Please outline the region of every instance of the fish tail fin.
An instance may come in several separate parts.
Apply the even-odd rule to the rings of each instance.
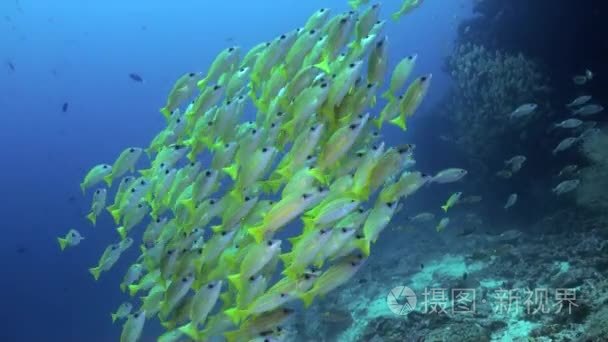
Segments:
[[[373,124],[379,129],[383,128],[382,127],[383,122],[383,118],[381,117],[379,117],[375,119],[372,119]]]
[[[394,21],[398,21],[400,19],[401,15],[402,14],[398,12],[394,12],[396,13],[391,14],[391,19]]]
[[[166,120],[170,120],[169,119],[171,115],[171,111],[166,107],[164,107],[159,110]]]
[[[247,232],[254,238],[257,243],[261,243],[264,239],[265,232],[263,227],[264,226],[260,225],[248,229]]]
[[[85,183],[83,182],[84,183],[80,183],[80,187],[83,194],[84,196],[86,188],[85,187]]]
[[[239,331],[237,330],[233,331],[226,332],[225,331],[224,336],[227,342],[236,342],[240,340],[241,340],[241,335]]]
[[[297,279],[299,274],[301,273],[295,265],[293,265],[288,267],[281,273],[283,274],[288,278],[293,280]]]
[[[406,131],[407,129],[405,118],[406,117],[402,114],[399,115],[399,116],[389,121],[393,124],[399,127],[403,130]]]
[[[121,216],[121,212],[120,209],[113,209],[115,210],[111,210],[110,213],[113,218],[115,223],[118,224],[119,224]]]
[[[222,172],[223,171],[230,176],[232,180],[236,180],[238,172],[238,165],[235,163],[234,163],[230,165],[230,166],[222,168]]]
[[[295,118],[286,123],[281,128],[286,134],[288,136],[293,136],[295,129]]]
[[[329,55],[325,53],[324,52],[322,59],[319,63],[312,65],[315,67],[323,71],[327,74],[331,74],[331,71],[329,63]]]
[[[314,217],[308,216],[303,216],[302,219],[304,225],[303,230],[305,233],[310,231],[314,229],[315,227],[315,222]]]
[[[95,226],[96,224],[96,216],[94,212],[90,212],[92,213],[90,213],[85,217]]]
[[[127,234],[126,228],[123,226],[121,226],[116,229],[120,236],[123,241],[126,238]]]
[[[188,335],[190,337],[194,340],[197,340],[199,335],[198,327],[198,323],[196,323],[192,321],[178,328],[178,330],[184,334]]]
[[[268,180],[261,183],[262,189],[264,192],[269,193],[276,193],[279,189],[283,183],[281,179],[277,179],[273,180]]]
[[[238,324],[242,319],[247,317],[249,315],[248,314],[247,310],[240,310],[236,308],[232,308],[227,310],[224,312],[235,324]]]
[[[111,187],[113,181],[112,177],[112,173],[109,174],[105,176],[104,176],[103,180],[105,181],[109,188],[110,187]]]
[[[315,297],[315,293],[311,290],[300,295],[300,298],[304,304],[304,305],[306,308],[310,306],[312,303]]]
[[[362,239],[360,239],[355,242],[356,247],[362,252],[363,252],[366,257],[370,255],[371,244],[370,241],[364,238]]]
[[[128,286],[130,296],[135,296],[139,290],[139,286],[134,284]]]
[[[111,314],[112,322],[113,323],[115,323],[116,320],[118,315],[116,314]]]
[[[197,86],[201,91],[205,89],[207,85],[208,81],[208,78],[206,77],[197,82]]]
[[[447,204],[440,207],[442,208],[444,212],[447,212],[449,208],[449,204],[448,206]]]
[[[101,269],[98,265],[98,267],[89,268],[89,271],[93,276],[96,281],[99,279],[101,273]]]
[[[285,254],[280,254],[279,257],[282,261],[285,266],[290,265],[293,261],[293,257],[292,253],[283,253]]]
[[[57,238],[58,242],[60,246],[61,251],[62,251],[66,248],[68,244],[68,240],[63,238]]]
[[[223,225],[219,224],[221,225],[215,225],[211,227],[211,230],[215,233],[220,233],[222,231],[223,227]]]
[[[192,217],[196,209],[194,198],[189,198],[181,201],[180,200],[180,204],[184,206]]]
[[[143,169],[138,171],[142,176],[146,178],[150,178],[152,175],[153,169],[151,168],[147,168],[149,169]]]
[[[127,287],[128,286],[124,283],[121,283],[120,286],[121,291],[124,292],[126,291]]]
[[[320,170],[322,169],[317,168],[313,168],[315,169],[310,170],[311,175],[318,181],[322,184],[325,185],[329,184],[329,180],[327,175]]]
[[[241,278],[241,274],[239,273],[231,275],[228,276],[229,283],[237,289],[238,292],[241,292],[243,288]]]

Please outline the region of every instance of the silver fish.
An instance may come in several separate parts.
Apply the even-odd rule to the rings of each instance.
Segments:
[[[521,155],[517,155],[508,160],[504,161],[505,165],[512,167],[511,168],[511,172],[514,173],[518,172],[521,168],[527,159],[525,156]]]
[[[517,202],[518,196],[515,192],[508,197],[508,198],[506,203],[504,207],[505,210],[510,208],[511,207]]]
[[[603,106],[596,104],[588,104],[572,112],[573,115],[577,115],[586,116],[593,115],[601,112],[604,110]]]
[[[532,113],[537,109],[538,105],[533,103],[528,103],[520,106],[512,112],[510,114],[510,119],[518,118],[530,115]]]
[[[568,137],[561,141],[555,148],[552,152],[555,155],[559,152],[566,150],[573,146],[579,139],[578,137]]]
[[[583,95],[576,98],[565,106],[570,107],[576,107],[581,106],[585,104],[592,99],[592,96],[587,95]]]
[[[568,129],[576,128],[582,125],[583,121],[582,121],[578,119],[567,119],[555,124],[554,127],[556,127]]]
[[[571,191],[577,188],[580,183],[580,180],[576,179],[572,179],[574,180],[567,180],[560,183],[554,188],[551,191],[557,195],[560,195]]]
[[[560,172],[559,171],[558,177],[562,177],[562,176],[575,173],[578,169],[578,165],[574,164],[570,164],[572,165],[566,165],[565,168],[564,166]]]

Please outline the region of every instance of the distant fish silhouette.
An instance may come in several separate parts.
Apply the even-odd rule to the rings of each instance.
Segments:
[[[15,67],[13,63],[10,61],[7,62],[8,67],[12,70],[10,71],[15,71]]]
[[[64,104],[62,106],[62,112],[66,113],[68,110],[69,104],[68,102],[64,102]]]
[[[135,73],[130,73],[129,75],[130,79],[134,81],[139,83],[143,83],[144,81],[142,77],[139,74]]]

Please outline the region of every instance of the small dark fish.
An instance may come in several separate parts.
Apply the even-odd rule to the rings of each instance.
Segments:
[[[130,79],[134,81],[139,83],[143,83],[144,81],[142,77],[139,74],[135,73],[130,73],[129,75]]]
[[[420,264],[421,271],[422,270],[424,269],[424,264]]]
[[[17,246],[16,252],[19,254],[24,254],[27,250],[27,248],[23,246],[19,246],[18,248]]]
[[[15,71],[15,65],[10,61],[8,61],[7,63],[8,67],[12,70],[10,71]]]
[[[359,284],[363,284],[367,282],[367,279],[363,278],[359,280]]]
[[[64,102],[64,104],[62,106],[62,112],[65,113],[68,111],[69,104],[68,102]]]
[[[462,281],[466,281],[468,276],[468,273],[465,272],[463,275],[462,279],[464,280]]]

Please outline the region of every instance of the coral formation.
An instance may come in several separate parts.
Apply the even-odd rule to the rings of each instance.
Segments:
[[[538,100],[540,95],[549,90],[539,65],[522,54],[512,54],[499,51],[493,51],[481,46],[468,43],[463,43],[455,48],[454,52],[447,62],[447,66],[454,82],[454,87],[448,97],[442,111],[446,118],[455,125],[456,143],[472,156],[485,157],[496,150],[498,144],[510,136],[517,138],[521,131],[517,129],[535,119],[538,115],[520,120],[510,120],[509,114],[523,103],[533,103]]]
[[[581,151],[590,164],[580,170],[579,175],[581,182],[576,192],[576,200],[578,205],[587,209],[601,211],[605,212],[608,208],[608,180],[606,176],[608,173],[608,134],[605,129],[585,139],[581,145]]]

